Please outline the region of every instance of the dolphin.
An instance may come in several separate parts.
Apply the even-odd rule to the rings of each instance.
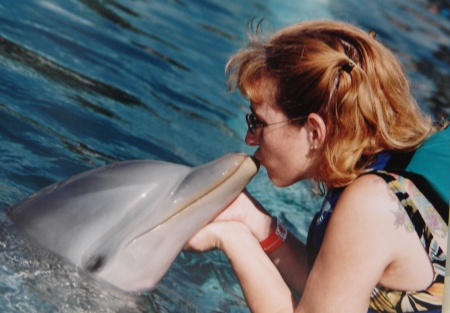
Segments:
[[[93,276],[127,292],[138,292],[155,288],[190,238],[233,201],[258,171],[259,165],[254,158],[242,153],[231,153],[198,167],[191,167],[162,161],[140,160],[118,162],[82,173],[67,180],[42,189],[10,209],[9,216],[16,226],[39,244],[61,256]]]

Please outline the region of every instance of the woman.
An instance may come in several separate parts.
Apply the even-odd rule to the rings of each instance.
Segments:
[[[414,203],[424,200],[412,181],[396,174],[371,171],[389,168],[388,163],[397,153],[414,151],[439,129],[421,113],[411,96],[401,66],[394,56],[371,35],[347,24],[327,21],[316,21],[298,24],[281,30],[266,41],[252,38],[247,46],[233,56],[227,65],[230,85],[237,88],[250,103],[251,113],[247,115],[248,130],[245,143],[257,147],[254,157],[267,169],[268,176],[277,187],[288,186],[305,179],[312,179],[317,187],[326,187],[328,193],[322,209],[312,224],[307,246],[293,236],[254,199],[245,191],[224,212],[192,238],[186,248],[197,251],[221,249],[229,259],[240,283],[251,312],[346,312],[367,312],[368,308],[381,312],[406,312],[439,310],[442,304],[446,249],[447,235],[447,225],[435,210],[430,210],[435,222],[430,228],[434,236],[419,236],[428,225],[417,227],[413,224],[393,187],[398,182],[412,198]]]

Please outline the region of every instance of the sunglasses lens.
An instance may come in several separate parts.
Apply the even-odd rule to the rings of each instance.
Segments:
[[[253,133],[255,132],[256,128],[256,117],[252,114],[247,114],[246,116],[246,120],[248,127],[249,131]]]

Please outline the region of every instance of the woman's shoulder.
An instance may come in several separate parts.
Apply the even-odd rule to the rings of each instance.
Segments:
[[[399,229],[404,229],[408,232],[414,229],[404,209],[399,202],[397,198],[384,179],[374,174],[369,174],[359,177],[348,186],[345,189],[337,202],[333,212],[333,219],[337,220],[346,219],[352,223],[353,227],[360,224],[363,229],[371,230],[373,234],[377,233],[380,236],[387,235],[391,232],[395,232]]]
[[[402,267],[410,257],[423,251],[418,238],[410,224],[409,218],[383,179],[374,174],[368,174],[360,177],[346,187],[336,204],[330,218],[322,246],[313,268],[320,281],[331,281],[336,278],[340,285],[350,288],[357,294],[364,296],[370,295],[375,285],[382,282],[389,287],[396,287],[394,280],[398,278],[397,274],[402,275],[401,284],[405,286],[410,286],[410,282],[406,279],[405,271]],[[358,290],[353,289],[353,284],[358,279]],[[413,245],[415,251],[409,251]]]
[[[345,237],[338,244],[346,247],[346,253],[351,254],[352,258],[356,255],[365,255],[364,262],[370,262],[375,268],[383,269],[379,282],[388,288],[399,290],[421,290],[430,284],[433,273],[429,264],[428,256],[417,234],[416,229],[407,212],[400,202],[396,195],[384,179],[374,174],[367,174],[358,178],[344,190],[336,205],[329,223],[327,238]]]
[[[364,207],[370,208],[371,207],[376,207],[380,205],[389,206],[396,205],[395,197],[384,179],[375,174],[367,174],[359,177],[346,187],[339,199],[336,205],[338,209],[342,207],[347,207],[350,209]]]

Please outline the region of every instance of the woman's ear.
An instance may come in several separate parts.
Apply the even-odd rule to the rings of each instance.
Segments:
[[[319,115],[315,113],[311,113],[308,117],[306,123],[308,127],[307,129],[308,131],[308,138],[310,142],[311,146],[311,149],[314,150],[320,148],[323,144],[326,138],[327,133],[326,132],[326,126],[324,121]]]

